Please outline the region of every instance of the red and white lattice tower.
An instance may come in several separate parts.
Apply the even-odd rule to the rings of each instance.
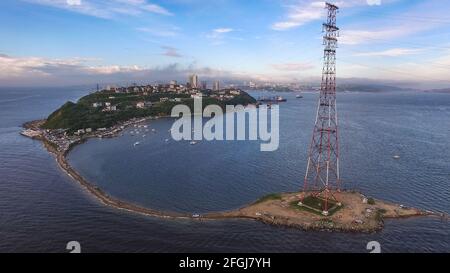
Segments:
[[[328,216],[328,212],[330,200],[337,201],[333,192],[340,191],[339,155],[338,134],[338,123],[336,103],[336,51],[339,34],[339,29],[336,25],[336,16],[338,11],[338,7],[330,3],[326,3],[327,17],[327,22],[323,24],[323,30],[325,34],[323,38],[324,50],[324,58],[322,80],[315,124],[308,158],[307,169],[304,181],[304,195],[311,194],[323,200],[323,214]]]

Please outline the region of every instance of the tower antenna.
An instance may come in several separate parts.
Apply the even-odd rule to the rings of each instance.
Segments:
[[[330,3],[326,3],[327,16],[327,20],[323,25],[324,38],[323,36],[324,54],[322,76],[322,80],[315,124],[308,156],[307,168],[304,180],[304,191],[302,199],[308,194],[320,199],[322,204],[322,214],[328,216],[330,205],[333,201],[339,204],[334,193],[340,191],[339,151],[338,130],[338,121],[336,103],[336,51],[339,34],[339,29],[336,25],[336,16],[339,8],[335,5]]]

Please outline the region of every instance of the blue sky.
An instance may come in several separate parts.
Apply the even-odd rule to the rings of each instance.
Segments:
[[[166,81],[170,79],[185,80],[187,74],[195,72],[205,79],[222,79],[296,82],[317,80],[321,72],[322,45],[321,40],[321,23],[324,19],[324,2],[313,0],[117,0],[1,0],[0,5],[0,85],[70,85],[77,84]],[[338,75],[342,78],[366,78],[383,81],[404,81],[441,82],[445,84],[450,80],[450,16],[446,10],[450,0],[342,0],[333,2],[341,7],[337,23],[342,29],[338,54]]]

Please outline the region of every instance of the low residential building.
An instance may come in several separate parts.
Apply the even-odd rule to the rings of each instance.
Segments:
[[[84,129],[81,129],[77,130],[75,133],[74,131],[74,135],[78,135],[77,136],[85,134],[85,130]]]
[[[96,102],[91,105],[95,108],[97,108],[102,106],[104,105],[100,102]]]
[[[151,102],[147,102],[143,101],[144,102],[139,102],[136,104],[136,108],[143,109],[147,108],[152,107],[152,103]]]
[[[102,110],[104,112],[108,112],[117,111],[117,106],[115,105],[111,105],[109,106],[105,106],[107,107]]]
[[[164,98],[160,98],[160,102],[165,102],[169,101],[169,98],[167,97],[162,97]]]

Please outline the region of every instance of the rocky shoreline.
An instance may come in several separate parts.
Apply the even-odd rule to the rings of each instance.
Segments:
[[[415,209],[402,209],[400,205],[390,204],[377,200],[377,206],[369,206],[363,202],[363,194],[346,192],[336,193],[344,200],[345,208],[329,218],[293,208],[286,204],[293,203],[299,199],[302,193],[292,193],[280,194],[276,200],[266,200],[262,202],[257,202],[233,211],[208,213],[202,215],[156,210],[136,205],[110,196],[88,181],[71,167],[66,157],[73,147],[82,143],[90,138],[99,137],[99,132],[70,141],[70,145],[59,146],[49,139],[47,130],[41,129],[41,125],[46,121],[44,119],[25,123],[23,126],[25,130],[22,135],[41,141],[49,152],[55,156],[58,164],[63,171],[103,204],[118,209],[153,217],[172,219],[210,220],[233,219],[250,219],[276,226],[290,227],[305,230],[314,230],[340,232],[356,232],[367,233],[379,231],[384,227],[384,218],[401,218],[438,215],[432,212]],[[128,121],[118,127],[110,128],[105,132],[100,133],[109,137],[114,137],[127,127],[153,118],[144,119]],[[379,211],[384,211],[380,215]]]

